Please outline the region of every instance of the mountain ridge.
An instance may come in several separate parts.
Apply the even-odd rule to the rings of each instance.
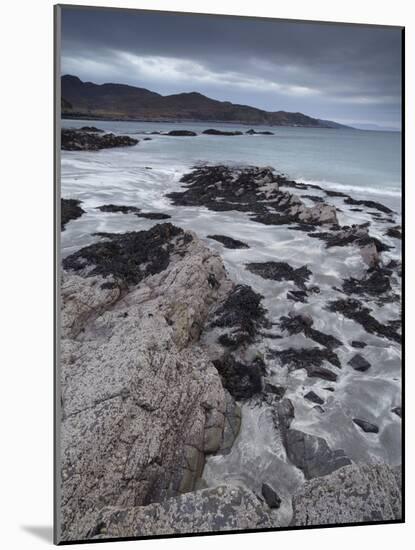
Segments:
[[[351,128],[335,122],[314,118],[299,112],[273,111],[267,111],[247,105],[235,104],[229,101],[221,101],[210,98],[196,91],[173,94],[164,96],[148,89],[124,84],[112,83],[96,84],[92,82],[85,82],[73,75],[62,75],[61,80],[61,100],[62,118],[77,118],[171,122],[192,121],[249,124],[258,124],[274,126],[291,126],[315,128]]]

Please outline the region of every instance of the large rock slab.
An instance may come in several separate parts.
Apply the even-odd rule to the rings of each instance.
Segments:
[[[157,535],[201,533],[214,531],[225,532],[240,530],[278,527],[271,514],[253,493],[247,489],[240,486],[228,486],[224,485],[186,494],[160,503],[142,507],[119,508],[115,507],[106,507],[82,523],[83,538],[98,539],[106,538],[152,536]]]
[[[293,498],[293,514],[292,525],[300,526],[327,525],[380,521],[400,520],[402,516],[402,502],[399,471],[384,465],[351,465],[340,469],[330,475],[306,482]]]
[[[157,259],[160,251],[134,251],[137,237],[131,234],[108,241],[112,255],[103,263],[95,258],[100,245],[67,258],[68,270],[62,273],[61,408],[61,530],[64,541],[84,538],[86,533],[78,530],[81,521],[103,506],[132,507],[154,503],[193,489],[203,470],[205,454],[217,452],[226,438],[225,447],[230,445],[229,435],[224,436],[225,418],[230,415],[228,401],[217,370],[198,345],[199,337],[209,314],[232,288],[220,258],[206,247],[193,234],[161,228],[157,242],[166,253],[160,263]],[[154,240],[154,227],[147,237]]]

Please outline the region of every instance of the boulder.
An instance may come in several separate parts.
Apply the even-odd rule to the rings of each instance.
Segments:
[[[363,372],[367,371],[370,368],[371,364],[363,357],[359,354],[357,354],[352,357],[352,359],[347,363],[352,366],[354,370],[358,371]]]
[[[197,133],[193,131],[185,130],[171,130],[173,131],[169,131],[166,135],[170,136],[185,137],[192,137],[197,136]]]
[[[111,148],[125,146],[132,146],[137,144],[140,140],[126,136],[119,136],[109,133],[101,134],[97,132],[77,130],[73,129],[61,129],[61,149],[68,151],[96,151],[107,148]]]
[[[269,508],[273,509],[277,509],[280,507],[281,503],[281,499],[276,492],[271,486],[266,483],[263,483],[261,488],[261,492],[264,499]]]
[[[85,212],[80,205],[82,201],[74,199],[67,199],[61,198],[61,231],[65,230],[66,224],[70,221],[78,218],[82,216]]]
[[[379,430],[378,426],[365,420],[360,419],[356,418],[353,418],[353,422],[361,428],[364,432],[369,433],[377,433],[380,431]]]
[[[313,391],[311,391],[306,394],[305,394],[304,398],[310,401],[319,405],[320,405],[324,404],[324,400]]]

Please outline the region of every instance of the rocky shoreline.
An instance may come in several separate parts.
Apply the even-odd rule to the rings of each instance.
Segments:
[[[286,506],[287,496],[278,494],[279,479],[256,492],[242,485],[226,484],[206,487],[203,472],[207,457],[230,454],[240,429],[244,403],[266,404],[272,416],[275,434],[281,439],[287,462],[297,468],[304,481],[290,497],[291,526],[399,520],[401,516],[401,490],[399,472],[387,465],[356,464],[346,452],[317,435],[295,428],[296,410],[284,386],[277,386],[269,379],[272,369],[303,370],[311,378],[326,381],[325,391],[309,391],[303,398],[323,416],[328,398],[345,368],[361,374],[372,368],[365,356],[365,342],[350,341],[354,353],[346,364],[343,341],[318,329],[312,316],[300,309],[312,296],[319,295],[328,311],[344,316],[387,345],[401,342],[400,319],[377,319],[372,308],[400,300],[395,290],[401,266],[385,262],[382,255],[391,246],[371,234],[370,224],[341,226],[337,208],[325,200],[335,195],[349,205],[362,207],[391,224],[392,238],[399,238],[391,209],[377,202],[352,199],[349,195],[291,181],[268,167],[201,166],[182,176],[183,190],[167,194],[172,203],[181,207],[202,207],[215,211],[238,211],[260,224],[298,230],[329,248],[350,247],[359,251],[364,278],[339,281],[335,299],[323,295],[307,265],[295,267],[284,261],[248,262],[244,268],[255,277],[288,286],[283,305],[295,308],[272,323],[263,296],[247,285],[231,279],[220,256],[194,234],[170,223],[157,224],[145,231],[97,234],[98,242],[79,250],[63,259],[62,284],[62,429],[62,538],[66,541],[162,534],[276,528],[288,525],[279,504]],[[367,419],[349,415],[350,429],[360,430],[365,437],[376,437],[379,428]],[[78,200],[62,199],[62,227],[83,213]],[[97,207],[103,212],[152,217],[135,206],[107,204]],[[230,249],[249,249],[246,243],[228,236],[211,234],[208,238]],[[303,344],[288,348],[284,338],[295,335]],[[293,190],[322,193],[314,200]]]

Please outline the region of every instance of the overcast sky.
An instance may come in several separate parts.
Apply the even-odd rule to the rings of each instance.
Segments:
[[[271,111],[284,110],[302,112],[311,116],[338,121],[347,124],[375,124],[399,129],[401,113],[401,33],[399,29],[304,23],[211,16],[182,15],[116,10],[79,9],[75,8],[62,8],[62,74],[71,74],[95,83],[116,82],[147,88],[162,94],[197,91],[215,99],[247,104]]]

